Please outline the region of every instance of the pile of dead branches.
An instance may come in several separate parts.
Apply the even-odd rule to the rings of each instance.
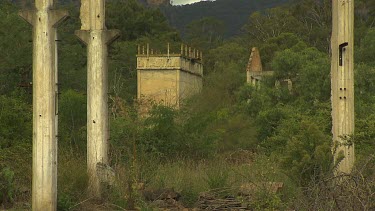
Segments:
[[[224,194],[222,190],[213,190],[215,191],[210,191],[201,193],[197,204],[199,209],[206,210],[249,210],[246,205],[244,205],[238,200],[233,196],[228,195]]]

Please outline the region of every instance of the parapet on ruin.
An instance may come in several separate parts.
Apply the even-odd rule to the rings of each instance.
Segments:
[[[182,105],[184,100],[191,96],[200,92],[202,88],[203,69],[202,60],[202,52],[198,50],[183,44],[176,48],[174,48],[168,44],[165,52],[158,51],[151,48],[149,44],[142,46],[138,46],[137,63],[137,81],[138,86],[137,95],[138,99],[143,105],[153,103],[171,107],[178,108]]]

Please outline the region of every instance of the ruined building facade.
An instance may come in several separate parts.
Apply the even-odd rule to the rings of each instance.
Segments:
[[[258,48],[254,47],[253,47],[251,51],[250,57],[248,62],[246,71],[247,75],[247,83],[250,84],[258,89],[261,85],[261,81],[265,78],[264,77],[275,75],[273,71],[264,71],[263,68],[260,55]],[[286,83],[289,90],[293,89],[292,88],[292,85],[291,80],[287,79],[283,80],[279,80],[275,81],[275,85],[276,87],[285,86]]]
[[[254,86],[259,86],[259,84],[262,78],[263,74],[263,69],[260,56],[259,50],[255,47],[253,47],[251,52],[247,67],[246,71],[247,73],[247,83],[249,83],[253,85]]]
[[[147,107],[151,104],[154,103],[176,108],[180,107],[185,99],[201,91],[202,87],[203,68],[202,61],[202,53],[189,47],[182,45],[180,53],[170,53],[169,46],[168,47],[167,53],[155,53],[147,46],[138,47],[137,62],[137,95],[138,99],[143,105]]]

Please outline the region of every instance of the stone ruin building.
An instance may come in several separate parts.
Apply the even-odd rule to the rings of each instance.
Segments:
[[[247,73],[247,83],[248,83],[254,86],[259,86],[259,84],[262,78],[263,74],[263,69],[260,56],[259,50],[255,47],[253,47],[251,52],[247,67],[246,71]]]
[[[274,75],[274,71],[264,71],[263,68],[259,51],[257,47],[253,47],[251,51],[250,57],[248,62],[246,71],[247,75],[247,83],[257,88],[260,88],[261,84],[261,82],[264,78],[265,77]],[[275,87],[279,87],[283,86],[288,87],[289,91],[293,90],[292,89],[292,81],[289,79],[286,79],[282,80],[276,80],[275,83]]]
[[[137,97],[142,106],[148,108],[154,103],[176,108],[180,108],[184,100],[193,95],[200,92],[202,88],[203,69],[202,60],[202,52],[182,44],[179,53],[171,52],[169,44],[168,45],[166,53],[156,52],[147,45],[138,47],[137,62]]]

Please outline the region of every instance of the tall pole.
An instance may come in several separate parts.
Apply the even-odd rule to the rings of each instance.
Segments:
[[[332,129],[334,145],[334,161],[337,166],[336,173],[350,173],[353,167],[355,158],[354,149],[354,144],[352,144],[351,139],[354,132],[354,61],[353,57],[354,47],[354,0],[333,0],[332,15],[332,35],[331,39],[332,61],[331,66],[332,118]]]
[[[52,0],[35,0],[35,10],[22,11],[18,14],[33,26],[33,161],[32,190],[32,209],[35,211],[45,211],[56,210],[57,202],[57,106],[57,50],[56,39],[57,35],[56,30],[57,25],[68,16],[67,12],[52,9],[55,2]]]
[[[119,30],[107,30],[105,24],[105,0],[81,0],[81,30],[76,31],[76,34],[82,42],[87,45],[87,128],[87,160],[89,180],[89,192],[91,196],[101,198],[100,179],[98,176],[97,167],[98,164],[108,164],[108,145],[109,135],[108,112],[108,78],[107,61],[108,51],[107,46],[119,36]]]

